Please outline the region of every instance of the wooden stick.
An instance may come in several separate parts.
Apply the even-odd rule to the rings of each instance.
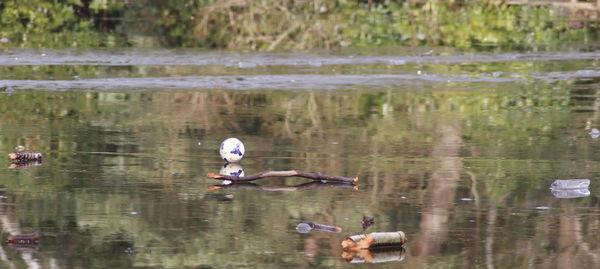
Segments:
[[[219,180],[228,180],[234,182],[247,182],[268,177],[290,177],[294,176],[307,178],[315,180],[322,180],[331,182],[354,183],[358,182],[358,177],[352,178],[343,177],[339,176],[334,176],[326,175],[316,172],[307,172],[299,170],[290,170],[286,171],[264,171],[257,174],[246,176],[239,177],[235,176],[227,175],[223,175],[212,173],[208,173],[206,177]]]
[[[302,184],[293,186],[262,186],[257,184],[251,183],[241,183],[226,185],[215,185],[207,187],[208,191],[212,191],[228,189],[246,188],[255,189],[271,192],[282,192],[297,191],[313,189],[332,188],[352,188],[358,191],[358,187],[352,184],[343,183],[339,182],[329,182],[325,183],[317,181],[313,181]]]
[[[406,241],[406,237],[403,231],[396,231],[394,232],[377,232],[366,234],[353,235],[348,237],[341,242],[342,246],[345,250],[360,249],[371,249],[379,247],[383,247],[393,245],[403,245]]]

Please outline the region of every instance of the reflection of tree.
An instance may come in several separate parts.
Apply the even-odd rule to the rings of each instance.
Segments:
[[[418,233],[415,238],[414,248],[411,252],[413,256],[420,258],[415,261],[426,259],[426,257],[439,253],[440,247],[447,239],[450,217],[450,212],[453,202],[457,185],[460,178],[462,167],[462,161],[457,157],[461,146],[461,133],[460,129],[455,122],[450,121],[443,123],[440,120],[436,133],[438,138],[432,148],[431,157],[439,160],[439,167],[430,176],[428,186],[426,190],[420,224]]]
[[[19,224],[10,214],[10,206],[5,205],[5,201],[0,201],[0,223],[2,230],[7,232],[11,235],[18,235],[24,233]],[[20,251],[21,260],[26,264],[28,268],[41,268],[37,258],[36,258],[32,249],[24,248]],[[17,268],[13,258],[9,258],[5,250],[5,245],[3,241],[0,250],[0,258],[4,264],[7,264],[9,268]],[[54,263],[56,262],[52,257],[50,262]]]
[[[545,258],[551,255],[538,246],[547,240],[546,233],[554,220],[529,213],[528,223],[537,230],[521,224],[508,228],[509,208],[522,208],[539,199],[539,180],[561,165],[550,162],[533,162],[528,159],[542,158],[547,149],[565,146],[554,138],[575,116],[568,114],[568,93],[535,87],[520,90],[517,97],[511,92],[406,92],[366,90],[325,92],[316,90],[299,92],[196,90],[192,91],[68,93],[26,92],[0,98],[0,128],[5,134],[0,141],[0,147],[9,152],[19,143],[50,154],[42,166],[19,171],[0,171],[7,189],[24,193],[23,201],[44,201],[44,208],[32,202],[11,213],[16,222],[29,223],[31,227],[46,225],[75,234],[86,234],[77,246],[87,255],[102,253],[113,246],[125,246],[118,238],[134,245],[135,255],[122,257],[137,266],[247,265],[269,260],[292,266],[305,263],[304,258],[276,257],[267,251],[294,253],[304,248],[310,265],[323,266],[331,261],[323,257],[339,257],[339,237],[318,233],[303,237],[289,232],[298,221],[305,220],[337,224],[350,232],[360,230],[360,218],[365,214],[375,215],[377,220],[372,230],[409,229],[408,252],[417,263],[425,262],[429,255],[450,260],[467,252],[469,261],[487,261],[493,265],[503,264],[503,254],[517,252],[528,258]],[[298,192],[262,192],[248,188],[231,190],[235,198],[227,202],[207,193],[204,176],[221,165],[215,150],[222,137],[238,135],[251,147],[245,168],[251,172],[297,167],[329,174],[359,176],[361,192],[337,187]],[[477,202],[475,213],[468,205],[456,206],[453,200],[462,186],[459,181],[463,164],[468,165],[471,179],[467,187]],[[581,221],[581,238],[591,235],[597,226],[586,216]],[[458,235],[472,215],[476,213],[475,234]],[[583,239],[577,246],[587,246],[591,254],[599,247]],[[572,140],[578,148],[589,145],[578,140]],[[73,254],[67,258],[81,263],[81,258]],[[545,109],[559,113],[536,113]],[[276,182],[289,185],[292,181],[281,180]],[[521,266],[521,260],[515,259],[513,264]],[[490,159],[489,155],[508,159]],[[534,111],[517,113],[513,110]]]

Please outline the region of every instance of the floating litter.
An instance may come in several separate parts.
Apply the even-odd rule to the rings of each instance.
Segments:
[[[551,184],[550,189],[574,189],[589,188],[590,184],[590,180],[588,179],[565,179],[559,180],[561,179],[557,180],[556,180]]]
[[[300,233],[309,233],[312,229],[311,225],[307,223],[300,223],[296,226],[296,230]]]
[[[238,162],[243,158],[245,152],[245,148],[243,143],[239,139],[231,137],[233,138],[228,138],[223,141],[220,146],[220,154],[223,159],[224,160],[229,163],[233,163]]]
[[[321,224],[309,222],[301,222],[296,226],[296,230],[300,233],[308,233],[312,230],[315,230],[329,232],[340,233],[342,230],[342,228],[335,226],[333,226]]]
[[[597,128],[592,128],[588,134],[594,139],[598,138],[599,136],[600,138],[600,130],[596,129]]]
[[[590,179],[563,179],[561,180],[556,180],[552,183],[550,187],[552,195],[558,198],[577,198],[586,197],[590,195],[589,187],[590,185]]]

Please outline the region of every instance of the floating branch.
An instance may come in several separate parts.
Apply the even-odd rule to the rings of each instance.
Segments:
[[[373,248],[392,246],[399,246],[403,245],[406,241],[406,237],[403,231],[396,231],[394,232],[375,232],[367,234],[353,235],[348,237],[342,241],[342,247],[346,250],[375,249]]]
[[[307,172],[299,170],[291,170],[287,171],[264,171],[257,174],[245,176],[240,176],[242,177],[227,175],[223,175],[212,173],[208,173],[207,177],[214,179],[221,180],[228,180],[234,182],[247,182],[268,177],[292,177],[292,176],[308,178],[309,179],[327,181],[331,182],[354,183],[358,182],[358,177],[352,178],[337,176],[326,175],[316,172]]]
[[[26,152],[14,152],[8,154],[8,158],[14,161],[27,161],[42,160],[42,153]]]
[[[312,181],[314,182],[310,182],[294,186],[262,186],[257,184],[251,183],[241,183],[226,185],[219,185],[209,186],[207,190],[212,191],[228,189],[244,188],[257,189],[262,191],[277,192],[282,192],[297,191],[313,189],[332,188],[349,188],[358,189],[356,185],[338,182],[329,182],[325,183],[317,181]]]

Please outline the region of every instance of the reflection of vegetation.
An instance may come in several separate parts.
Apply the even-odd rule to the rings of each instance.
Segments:
[[[513,6],[490,0],[480,1],[368,1],[364,0],[308,1],[267,0],[253,1],[225,1],[205,0],[132,2],[125,5],[120,1],[59,1],[41,0],[31,1],[9,0],[0,5],[0,38],[8,38],[11,46],[38,47],[57,47],[124,46],[131,44],[145,46],[166,45],[170,46],[228,48],[246,48],[264,50],[288,48],[302,49],[311,48],[333,48],[343,46],[441,45],[470,49],[484,49],[488,47],[498,47],[516,49],[550,49],[565,48],[565,41],[583,42],[590,39],[591,28],[571,29],[566,19],[556,10],[545,7]]]
[[[496,231],[503,236],[497,240],[493,250],[526,258],[500,262],[523,267],[530,258],[548,256],[543,245],[551,236],[552,216],[525,210],[543,198],[540,181],[570,169],[578,169],[578,176],[594,172],[584,164],[570,164],[552,159],[568,159],[571,148],[591,146],[563,132],[577,126],[578,113],[571,113],[571,95],[562,83],[556,90],[544,82],[522,85],[507,84],[507,90],[437,91],[406,92],[390,90],[320,91],[226,91],[210,90],[143,92],[67,92],[17,91],[11,95],[0,95],[0,151],[9,152],[18,144],[49,154],[42,166],[23,170],[0,170],[0,183],[7,198],[4,211],[24,227],[42,230],[44,236],[42,248],[39,259],[48,264],[48,257],[59,257],[65,267],[75,263],[87,268],[112,266],[175,267],[272,264],[277,267],[306,265],[334,266],[341,251],[337,249],[342,236],[330,235],[319,237],[313,258],[290,254],[310,250],[309,238],[296,234],[292,228],[301,220],[340,225],[349,232],[360,228],[360,218],[371,211],[377,220],[373,229],[401,229],[413,236],[419,227],[421,205],[425,203],[433,172],[440,167],[443,157],[429,158],[433,147],[449,121],[462,127],[461,158],[453,160],[476,175],[482,208],[493,206],[499,209]],[[231,135],[241,137],[249,148],[243,167],[248,174],[265,169],[301,168],[326,173],[361,177],[358,190],[344,188],[267,194],[251,189],[228,190],[234,199],[221,199],[218,192],[207,193],[206,187],[214,183],[203,178],[207,172],[215,172],[221,164],[215,149],[222,138]],[[448,221],[450,231],[443,256],[438,259],[449,264],[463,264],[467,245],[471,261],[481,261],[481,231],[467,235],[460,234],[475,230],[463,228],[486,223],[476,215],[488,212],[476,211],[466,202],[454,205]],[[469,195],[459,183],[457,199]],[[130,256],[122,252],[131,246],[136,252]],[[59,254],[45,252],[59,247],[64,247]],[[521,218],[525,224],[506,223]]]

